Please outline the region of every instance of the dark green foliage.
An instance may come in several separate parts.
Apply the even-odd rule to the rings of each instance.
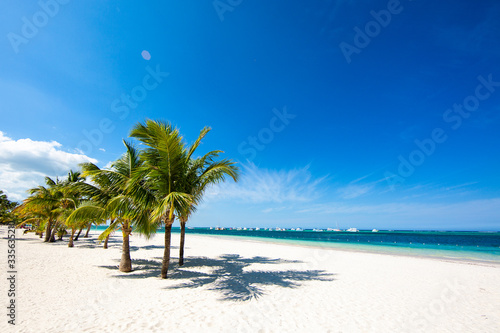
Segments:
[[[18,219],[17,218],[13,212],[14,208],[18,205],[16,204],[18,203],[10,201],[7,196],[1,189],[0,192],[0,224],[7,224],[12,222],[17,223]]]

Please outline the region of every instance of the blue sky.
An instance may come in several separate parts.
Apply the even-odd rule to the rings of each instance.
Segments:
[[[146,4],[129,1],[81,1],[56,0],[24,1],[4,0],[0,6],[0,115],[0,186],[13,200],[22,200],[27,189],[42,183],[44,175],[60,176],[82,161],[93,161],[104,168],[124,151],[121,141],[135,123],[146,118],[167,120],[178,126],[189,144],[204,126],[213,127],[199,152],[222,148],[225,157],[239,161],[243,176],[238,184],[227,183],[211,190],[190,223],[195,226],[319,227],[409,229],[500,230],[500,66],[500,3],[496,1],[349,1],[151,1]]]

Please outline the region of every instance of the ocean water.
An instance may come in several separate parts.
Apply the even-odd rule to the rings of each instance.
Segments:
[[[384,231],[374,232],[368,231],[352,232],[318,231],[306,230],[302,231],[250,230],[218,230],[207,228],[186,229],[186,233],[210,235],[241,237],[263,241],[319,247],[325,247],[349,250],[382,253],[431,257],[438,258],[500,263],[500,232],[476,232],[422,231]],[[172,230],[178,233],[178,229]]]
[[[297,245],[340,249],[358,251],[428,257],[444,259],[477,261],[495,263],[500,264],[500,232],[425,231],[381,231],[377,232],[365,231],[354,232],[316,231],[309,230],[299,231],[288,230],[284,231],[268,230],[238,230],[232,229],[218,230],[207,228],[187,228],[186,233],[191,234],[244,238],[254,240]],[[172,232],[180,232],[179,228],[173,227]],[[164,232],[162,227],[158,232]]]

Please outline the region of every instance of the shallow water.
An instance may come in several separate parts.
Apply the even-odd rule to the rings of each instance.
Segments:
[[[500,233],[472,232],[400,231],[381,231],[377,232],[365,231],[356,232],[312,231],[236,230],[215,230],[207,228],[187,229],[187,233],[199,234],[232,236],[306,246],[316,246],[350,250],[407,255],[432,257],[448,259],[454,259],[473,260],[500,263]]]

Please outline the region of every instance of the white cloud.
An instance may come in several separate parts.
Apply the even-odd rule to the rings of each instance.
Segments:
[[[114,162],[115,161],[109,161],[103,168],[103,169],[110,170],[111,169]]]
[[[313,179],[307,167],[290,170],[276,170],[260,169],[252,163],[242,166],[242,174],[238,183],[235,183],[229,180],[223,184],[213,187],[207,194],[207,199],[212,201],[215,197],[220,198],[231,198],[240,200],[244,202],[261,203],[309,202],[313,200],[319,196],[322,192],[320,186],[325,178]]]
[[[21,200],[26,197],[26,190],[42,184],[45,176],[53,177],[66,175],[70,169],[77,169],[79,163],[86,162],[97,163],[97,160],[80,153],[76,154],[67,152],[61,150],[62,145],[55,141],[34,141],[28,138],[26,139],[13,140],[0,131],[0,188],[6,192],[11,200]]]

